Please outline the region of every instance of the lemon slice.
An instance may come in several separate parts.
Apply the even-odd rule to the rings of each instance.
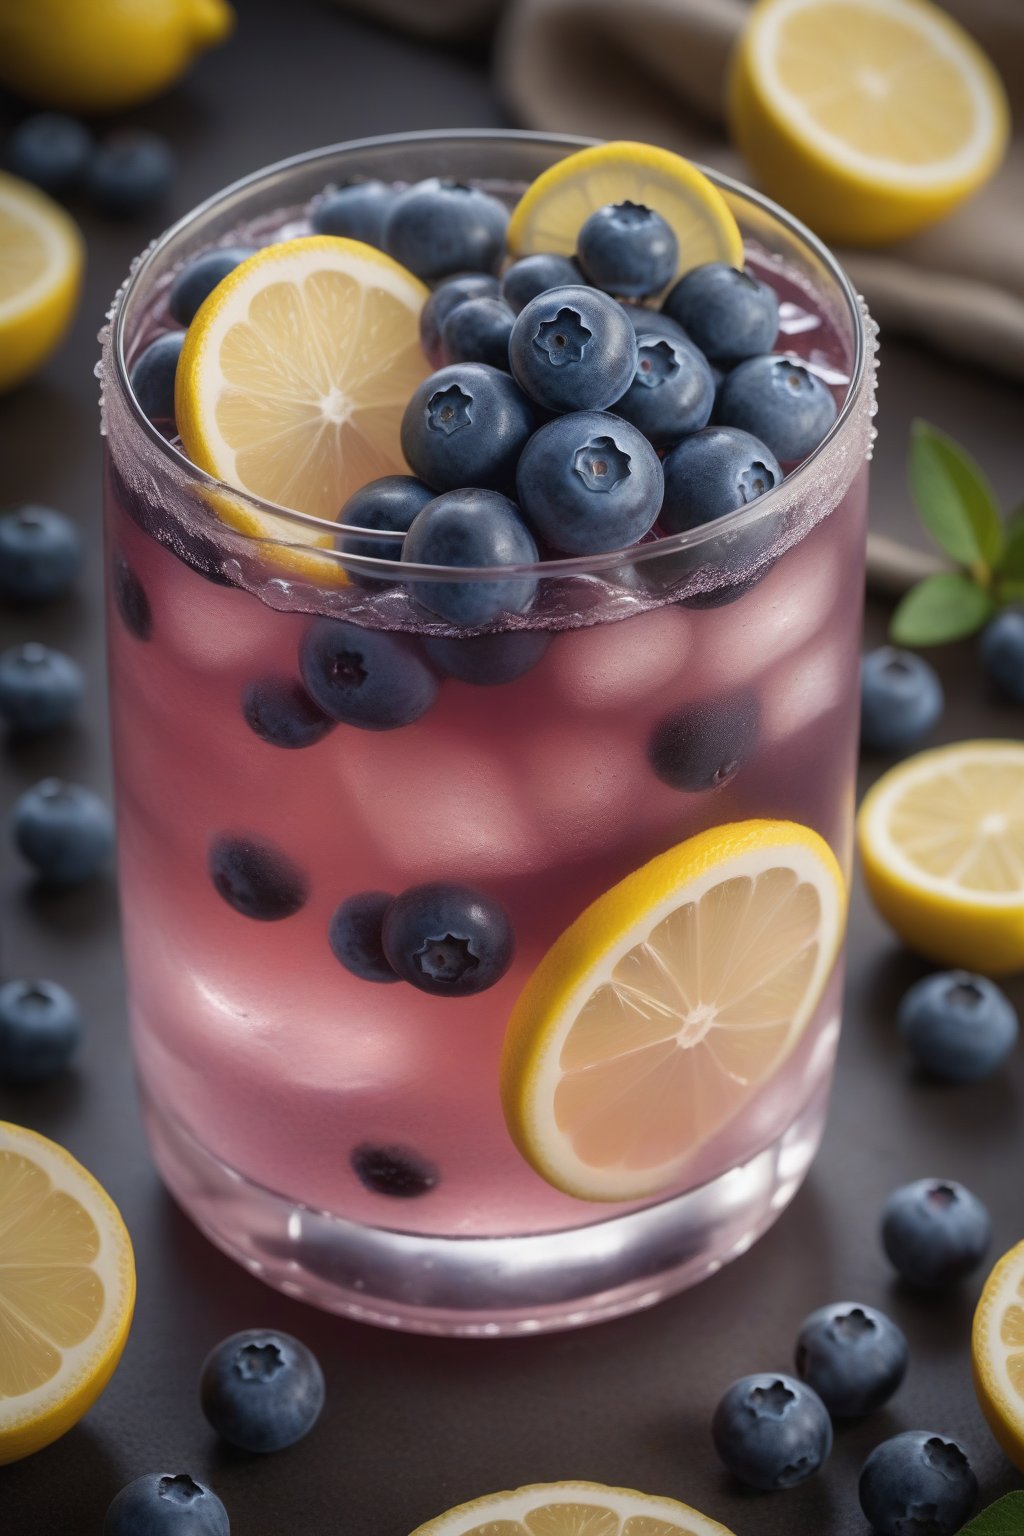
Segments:
[[[428,291],[417,278],[384,254],[358,241],[317,235],[268,246],[237,267],[210,295],[190,325],[177,371],[175,398],[177,424],[185,451],[202,470],[261,499],[327,521],[335,521],[348,495],[374,477],[407,471],[400,444],[400,424],[410,395],[430,370],[419,342],[418,317]],[[329,548],[335,540],[329,531],[284,520],[228,495],[213,498],[218,516],[252,537],[282,540],[293,548],[274,550],[278,561],[315,578],[345,580],[339,566],[328,558],[304,555],[293,547]]]
[[[418,1528],[411,1536],[733,1536],[726,1527],[677,1500],[588,1482],[558,1482],[532,1485],[488,1496],[457,1506]]]
[[[618,141],[589,147],[569,155],[541,174],[527,189],[514,210],[508,230],[508,247],[516,257],[544,251],[570,255],[575,251],[579,229],[591,213],[605,205],[629,200],[652,208],[671,225],[679,243],[678,275],[705,262],[719,261],[743,267],[742,234],[724,198],[712,182],[689,161],[669,151],[641,143]]]
[[[519,998],[509,1023],[502,1065],[502,1098],[509,1130],[520,1151],[545,1179],[567,1193],[591,1200],[631,1200],[672,1187],[694,1152],[737,1115],[756,1090],[782,1065],[812,1017],[839,949],[847,903],[843,878],[829,846],[809,828],[786,822],[751,821],[711,829],[661,854],[600,897],[562,934],[538,965]]]
[[[729,115],[733,136],[766,191],[829,240],[871,246],[907,236],[944,216],[991,175],[1004,154],[1009,135],[1009,113],[1003,86],[988,58],[961,27],[929,0],[760,0],[754,7],[735,56],[729,92]]]
[[[865,797],[857,819],[858,841],[869,893],[879,911],[907,945],[941,964],[998,975],[1024,968],[1024,743],[1009,741],[970,741],[917,754],[885,773]]]
[[[81,1418],[104,1389],[119,1361],[128,1336],[135,1300],[135,1275],[131,1241],[116,1207],[95,1179],[62,1147],[27,1129],[0,1121],[0,1464],[15,1461],[53,1442]]]
[[[76,224],[51,198],[24,181],[0,171],[0,391],[7,390],[34,372],[56,347],[69,324],[77,302],[84,261],[84,246]]]
[[[972,1365],[975,1387],[980,1407],[997,1442],[1017,1469],[1024,1472],[1024,1244],[1023,1240],[999,1260],[987,1279],[975,1314],[972,1333]]]

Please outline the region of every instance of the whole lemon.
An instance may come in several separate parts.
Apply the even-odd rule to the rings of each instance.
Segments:
[[[86,113],[116,111],[151,98],[170,86],[185,70],[196,55],[224,39],[234,27],[235,13],[225,0],[69,0],[28,0],[12,5],[0,5],[0,82],[21,96],[41,105]]]

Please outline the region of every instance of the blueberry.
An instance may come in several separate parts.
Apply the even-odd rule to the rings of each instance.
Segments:
[[[499,294],[498,280],[492,275],[477,273],[464,273],[452,277],[438,285],[424,304],[419,321],[421,345],[428,358],[435,362],[440,361],[441,330],[445,321],[454,308],[470,299],[481,298],[497,298]]]
[[[65,723],[78,709],[82,701],[84,685],[81,669],[67,656],[38,643],[30,642],[0,654],[0,716],[14,733],[27,735],[45,733]]]
[[[402,548],[402,561],[426,565],[481,568],[533,565],[538,557],[536,544],[515,503],[495,491],[468,489],[449,491],[429,503],[415,518]],[[421,607],[454,625],[473,627],[489,623],[502,614],[526,611],[538,589],[536,576],[509,577],[492,581],[439,579],[409,581],[409,590]]]
[[[485,364],[467,363],[444,367],[421,383],[412,396],[404,414],[401,430],[402,450],[415,475],[439,492],[470,486],[506,492],[513,490],[517,460],[536,425],[535,410],[509,375]]]
[[[657,521],[663,494],[663,472],[656,452],[640,431],[614,414],[599,412],[576,412],[551,420],[532,437],[523,451],[517,473],[517,493],[525,516],[542,540],[553,549],[573,555],[610,551],[635,544]]]
[[[129,382],[136,400],[144,415],[152,422],[172,422],[175,415],[175,388],[176,372],[184,342],[184,332],[167,332],[151,343],[132,364],[129,374]]]
[[[402,533],[406,533],[418,512],[436,495],[435,491],[413,476],[391,474],[369,482],[354,493],[344,505],[337,521],[343,525]],[[402,540],[374,539],[346,533],[339,541],[339,547],[344,553],[396,562],[401,559]],[[377,587],[384,578],[347,568],[351,580],[362,586]]]
[[[911,1431],[894,1436],[878,1445],[865,1461],[859,1480],[859,1497],[862,1511],[878,1536],[953,1536],[970,1516],[977,1498],[978,1484],[964,1448],[953,1439],[926,1431]]]
[[[674,342],[685,342],[693,346],[683,327],[662,311],[653,309],[638,302],[623,301],[621,306],[629,319],[638,337],[642,335],[651,335]]]
[[[908,1362],[908,1345],[903,1333],[886,1315],[869,1306],[841,1303],[821,1308],[807,1317],[800,1328],[796,1349],[796,1373],[818,1394],[833,1417],[859,1417],[874,1412],[894,1394],[904,1379]]]
[[[530,301],[518,315],[513,326],[509,346],[509,361],[513,376],[529,396],[549,411],[604,410],[622,396],[634,377],[637,361],[636,334],[622,307],[602,291],[577,285],[550,290]]]
[[[698,792],[720,788],[734,778],[752,753],[758,735],[759,713],[756,693],[741,694],[689,703],[672,712],[655,725],[648,744],[648,758],[655,775],[671,788],[686,792]]]
[[[501,278],[501,296],[517,315],[532,299],[553,288],[579,285],[583,278],[577,263],[567,256],[548,253],[538,253],[518,259],[508,267]]]
[[[711,1430],[717,1453],[729,1472],[750,1486],[769,1491],[794,1487],[819,1469],[829,1455],[832,1445],[832,1428],[827,1409],[814,1391],[804,1383],[785,1375],[759,1374],[740,1378],[729,1387],[716,1408]]]
[[[115,554],[112,564],[112,589],[116,608],[125,626],[133,637],[141,641],[146,641],[151,637],[153,624],[151,607],[144,587],[122,555]]]
[[[415,1198],[426,1194],[439,1183],[439,1173],[435,1166],[408,1149],[391,1145],[383,1146],[363,1144],[354,1149],[351,1156],[352,1168],[365,1187],[377,1194],[402,1199]]]
[[[0,1081],[26,1083],[42,1081],[64,1071],[77,1049],[81,1034],[81,1016],[76,1001],[64,988],[52,982],[14,980],[0,986]]]
[[[359,893],[348,898],[339,905],[332,916],[328,932],[330,946],[335,956],[346,969],[363,980],[385,983],[400,980],[384,954],[381,935],[384,916],[393,899],[390,893],[374,890]]]
[[[938,675],[928,662],[913,653],[885,646],[866,654],[861,660],[861,743],[870,751],[892,753],[909,751],[925,738],[938,723],[944,708],[944,694]]]
[[[141,128],[113,132],[95,151],[86,171],[86,188],[99,211],[111,217],[133,217],[147,212],[159,202],[169,189],[175,170],[174,159],[167,142],[157,134]]]
[[[721,385],[715,407],[717,421],[754,434],[769,447],[780,461],[793,462],[803,459],[819,445],[836,418],[837,410],[835,399],[827,385],[799,361],[776,353],[751,358],[732,369]]]
[[[427,637],[423,643],[431,661],[444,673],[465,683],[478,686],[491,686],[511,683],[529,671],[541,661],[553,637],[547,632],[536,629],[515,632],[459,637]]]
[[[1024,703],[1024,607],[1007,608],[990,621],[983,632],[980,645],[981,659],[987,673],[998,692],[1012,702]]]
[[[427,282],[465,271],[494,272],[503,253],[509,216],[507,208],[498,199],[483,191],[456,181],[432,178],[411,186],[396,197],[385,226],[385,242],[388,253]]]
[[[214,1492],[186,1474],[149,1474],[138,1478],[120,1491],[107,1509],[101,1536],[230,1536],[230,1521],[224,1505]]]
[[[1008,1058],[1018,1039],[1019,1023],[1015,1009],[1004,993],[988,979],[959,970],[927,976],[909,989],[898,1006],[897,1021],[901,1033],[915,1059],[926,1071],[941,1079],[962,1083],[979,1081],[994,1072]]]
[[[351,182],[325,194],[313,210],[309,219],[315,233],[358,240],[379,248],[383,248],[385,226],[398,195],[394,187],[377,178]]]
[[[6,162],[9,170],[52,194],[64,193],[77,182],[85,169],[93,149],[93,140],[86,126],[75,118],[56,112],[37,113],[23,120],[12,132],[6,146]]]
[[[87,788],[51,778],[43,780],[23,793],[15,803],[12,819],[14,840],[23,857],[33,865],[44,883],[55,886],[75,886],[90,880],[110,858],[114,843],[113,823],[109,809],[99,797]]]
[[[325,1395],[324,1378],[317,1359],[307,1347],[291,1335],[274,1330],[251,1329],[235,1333],[219,1343],[206,1358],[200,1375],[200,1403],[211,1428],[228,1444],[252,1453],[268,1453],[283,1449],[302,1439],[313,1427],[321,1413]]]
[[[300,646],[300,670],[306,689],[317,705],[333,719],[368,730],[390,730],[410,724],[429,709],[437,694],[437,680],[411,640],[401,636],[370,630],[339,620],[324,618],[315,620],[306,631]]]
[[[75,524],[62,513],[41,505],[27,504],[0,516],[0,597],[11,600],[37,602],[64,595],[74,581],[81,563],[82,541]]]
[[[168,297],[168,308],[172,317],[178,324],[187,327],[205,300],[227,275],[255,252],[256,247],[244,245],[211,248],[194,258],[175,276]]]
[[[270,676],[248,684],[242,695],[242,709],[245,720],[256,734],[271,745],[292,749],[304,748],[322,740],[336,723],[315,704],[297,679],[284,676]]]
[[[638,333],[638,368],[628,390],[612,408],[613,412],[632,423],[657,447],[669,446],[706,426],[715,400],[715,386],[709,365],[701,353],[687,342],[674,342],[651,333]]]
[[[765,444],[749,434],[734,428],[708,427],[685,438],[664,459],[665,493],[660,522],[668,533],[679,533],[708,523],[753,501],[782,482],[783,476],[778,461]]]
[[[889,1196],[883,1208],[881,1223],[882,1244],[891,1264],[908,1283],[920,1289],[937,1290],[950,1286],[972,1272],[983,1260],[991,1240],[991,1220],[985,1207],[968,1189],[951,1181],[925,1179],[900,1187]]]
[[[600,289],[629,298],[642,298],[661,291],[675,276],[679,255],[677,239],[671,227],[658,213],[647,207],[629,200],[599,208],[589,216],[580,229],[577,239],[577,259],[587,278]]]
[[[730,364],[771,350],[778,332],[779,306],[775,291],[748,273],[723,263],[709,263],[690,269],[671,290],[663,303],[663,310],[682,326],[692,340],[710,360]]]
[[[220,896],[241,915],[259,921],[277,921],[290,917],[302,908],[308,896],[308,880],[296,864],[285,854],[271,845],[246,835],[221,834],[212,840],[208,852],[208,869],[215,888]]]
[[[397,974],[423,991],[452,998],[478,993],[494,985],[506,971],[514,954],[514,936],[508,917],[498,902],[468,887],[436,881],[411,888],[396,897],[385,914],[383,926],[383,948]]]
[[[447,363],[480,362],[505,371],[508,367],[508,344],[515,316],[507,304],[497,298],[476,298],[457,304],[446,319],[442,328],[442,352]]]

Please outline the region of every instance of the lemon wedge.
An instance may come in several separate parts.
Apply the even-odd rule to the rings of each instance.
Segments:
[[[59,343],[75,311],[84,263],[84,245],[76,224],[51,198],[23,180],[0,172],[0,392],[8,390],[37,370]]]
[[[753,1094],[784,1063],[812,1017],[836,957],[843,929],[847,897],[840,869],[828,845],[809,828],[786,822],[752,821],[713,828],[661,854],[600,897],[558,938],[531,976],[514,1007],[505,1039],[501,1086],[506,1122],[518,1149],[545,1179],[567,1193],[590,1200],[633,1200],[671,1188],[696,1150],[738,1114]]]
[[[917,754],[885,773],[866,795],[857,820],[858,840],[868,891],[878,910],[908,946],[942,965],[999,975],[1024,968],[1024,742],[985,740],[965,742]]]
[[[972,1333],[972,1370],[979,1404],[994,1436],[1008,1458],[1019,1471],[1024,1472],[1024,1244],[1023,1240],[997,1262],[986,1281],[975,1315]]]
[[[541,174],[526,190],[512,214],[507,243],[513,256],[550,252],[571,255],[575,250],[579,229],[591,213],[605,205],[628,200],[652,208],[671,225],[679,243],[678,275],[702,263],[717,261],[743,267],[742,234],[724,198],[711,181],[688,160],[669,151],[642,143],[618,141],[589,147],[569,155]]]
[[[354,240],[317,235],[268,246],[241,264],[215,288],[189,326],[177,371],[175,398],[177,425],[186,453],[202,470],[260,499],[325,521],[335,521],[348,495],[371,479],[391,473],[408,473],[400,445],[401,420],[410,395],[430,370],[419,341],[418,317],[428,291],[418,279],[383,253]],[[251,537],[283,541],[273,552],[278,562],[320,580],[345,580],[337,562],[301,552],[333,546],[333,534],[323,529],[286,520],[230,496],[211,497],[217,515]]]
[[[729,114],[732,136],[767,192],[825,238],[853,245],[875,245],[906,237],[941,218],[992,175],[1005,151],[1009,135],[1009,113],[1004,89],[995,68],[966,32],[930,0],[757,0],[735,55],[729,90]]]
[[[135,1298],[135,1275],[131,1241],[116,1207],[95,1179],[62,1147],[27,1129],[0,1121],[0,1464],[15,1461],[48,1445],[77,1423],[104,1389],[119,1361],[129,1333]]]
[[[560,1482],[522,1487],[513,1491],[497,1493],[458,1506],[419,1527],[411,1536],[733,1536],[724,1526],[677,1500],[586,1482]]]

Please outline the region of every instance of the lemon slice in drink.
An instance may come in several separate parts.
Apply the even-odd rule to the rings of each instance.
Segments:
[[[672,226],[679,244],[679,274],[705,262],[722,261],[741,268],[744,262],[741,232],[723,196],[708,178],[686,159],[667,150],[641,143],[618,141],[589,147],[569,155],[541,174],[527,189],[514,210],[508,230],[508,248],[516,257],[539,252],[574,253],[579,230],[589,215],[606,204],[630,201],[652,208]]]
[[[661,854],[600,897],[562,934],[538,965],[515,1005],[506,1036],[501,1082],[504,1113],[514,1142],[532,1166],[555,1187],[580,1198],[617,1201],[643,1198],[673,1186],[695,1151],[730,1122],[792,1051],[814,1013],[839,948],[846,906],[844,879],[829,846],[811,829],[787,822],[753,821],[713,828]]]
[[[62,337],[72,317],[78,297],[84,260],[84,246],[76,224],[51,198],[21,179],[0,172],[0,393],[32,374],[48,357]]]
[[[972,1364],[975,1387],[980,1406],[994,1436],[1008,1458],[1020,1472],[1024,1472],[1024,1244],[1023,1240],[999,1260],[986,1281],[975,1315],[972,1333]]]
[[[48,1445],[77,1423],[103,1390],[117,1366],[127,1339],[135,1300],[135,1275],[131,1241],[116,1207],[95,1179],[62,1147],[27,1129],[0,1121],[0,1464],[15,1461]]]
[[[419,343],[418,317],[428,291],[418,279],[383,253],[354,240],[317,235],[269,245],[241,264],[216,287],[190,324],[177,371],[175,397],[177,425],[186,453],[202,470],[263,500],[332,523],[352,491],[380,475],[408,472],[400,446],[400,423],[410,395],[430,370]],[[284,540],[291,548],[273,550],[278,563],[317,579],[345,579],[337,563],[293,547],[329,548],[335,540],[329,530],[287,521],[228,495],[211,498],[219,516],[251,537]]]
[[[941,964],[997,975],[1024,969],[1024,742],[983,740],[965,742],[916,754],[885,773],[866,795],[858,816],[857,833],[867,887],[877,909],[909,947]]]
[[[731,133],[766,191],[827,239],[857,245],[875,245],[908,236],[945,215],[993,174],[1009,138],[1009,114],[1004,90],[994,66],[963,29],[930,0],[759,0],[752,10],[735,57],[729,93]]]
[[[480,1498],[453,1508],[418,1528],[411,1536],[733,1536],[724,1526],[677,1500],[586,1482],[559,1482],[533,1485]]]

